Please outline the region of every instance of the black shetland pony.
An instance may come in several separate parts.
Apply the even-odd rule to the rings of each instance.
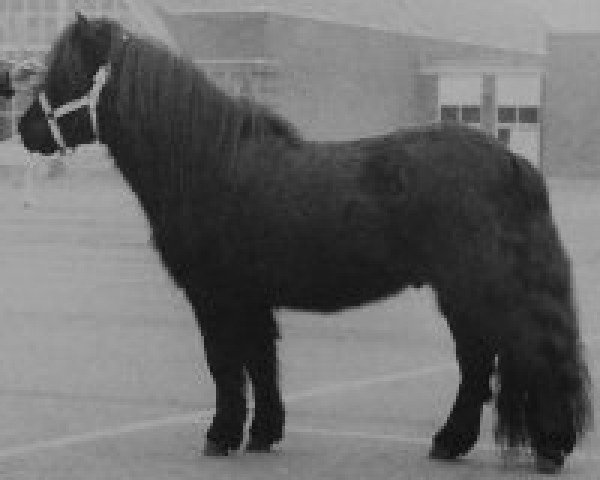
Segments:
[[[197,67],[161,46],[132,34],[110,20],[88,20],[80,15],[56,40],[49,55],[47,72],[36,93],[38,98],[20,119],[19,131],[27,149],[47,154],[92,141],[95,135],[107,146],[117,166],[137,196],[151,226],[156,249],[175,282],[188,296],[204,339],[206,358],[216,386],[216,413],[207,434],[205,454],[222,456],[240,447],[246,414],[245,378],[252,382],[255,404],[247,451],[266,451],[284,435],[284,408],[278,384],[275,309],[280,307],[329,312],[382,299],[410,286],[431,285],[454,338],[461,379],[457,397],[446,423],[433,438],[432,458],[449,460],[468,453],[478,438],[483,403],[492,399],[490,376],[498,377],[496,438],[502,446],[533,448],[539,470],[557,472],[591,422],[590,380],[583,354],[572,290],[570,264],[554,224],[543,179],[528,163],[483,134],[454,126],[435,125],[344,143],[308,143],[288,122],[250,101],[231,98],[213,85]]]

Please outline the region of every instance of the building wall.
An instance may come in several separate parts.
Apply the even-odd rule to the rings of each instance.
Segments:
[[[214,60],[263,58],[265,50],[265,25],[269,14],[261,12],[204,12],[181,15],[164,14],[164,18],[168,28],[178,43],[183,53],[197,61]]]
[[[550,34],[548,41],[548,58],[545,91],[545,106],[543,116],[543,157],[545,170],[549,175],[578,176],[600,175],[600,34],[576,33],[578,34]]]
[[[310,139],[343,139],[389,131],[403,124],[416,123],[416,75],[418,71],[418,57],[412,45],[403,41],[401,36],[365,28],[353,27],[318,21],[278,15],[272,15],[267,26],[267,56],[278,60],[282,64],[278,88],[277,110],[298,125]]]

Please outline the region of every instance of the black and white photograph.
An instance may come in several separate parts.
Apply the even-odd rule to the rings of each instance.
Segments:
[[[600,362],[600,2],[596,0],[0,0],[0,480],[485,480],[555,478],[590,480],[600,478],[600,437],[594,426]]]

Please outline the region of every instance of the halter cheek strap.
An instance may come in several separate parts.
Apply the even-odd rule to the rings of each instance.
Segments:
[[[45,115],[52,135],[55,141],[64,154],[67,150],[67,146],[57,121],[60,118],[87,106],[89,113],[95,140],[99,141],[99,133],[97,112],[97,108],[101,92],[110,77],[110,65],[107,64],[100,67],[94,77],[92,86],[89,92],[82,97],[56,108],[52,108],[45,92],[41,91],[38,97],[40,104]]]

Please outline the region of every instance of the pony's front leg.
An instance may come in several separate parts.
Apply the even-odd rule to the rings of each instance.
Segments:
[[[247,450],[254,452],[264,452],[269,451],[272,445],[280,441],[283,437],[285,414],[279,386],[279,381],[277,351],[276,341],[278,337],[278,330],[274,316],[270,307],[256,310],[252,315],[252,327],[245,336],[247,340],[244,364],[253,387],[254,401],[254,414],[250,430],[250,435]]]
[[[201,297],[191,300],[203,338],[206,358],[216,389],[216,412],[207,433],[204,454],[210,456],[225,456],[231,451],[239,449],[243,438],[243,430],[247,415],[246,396],[245,398],[246,383],[243,365],[244,342],[242,324],[243,320],[227,302],[219,302]]]
[[[221,340],[209,339],[205,336],[205,342],[212,345],[206,348],[206,355],[210,371],[216,387],[216,411],[206,436],[206,442],[203,453],[208,456],[226,456],[230,451],[239,450],[243,437],[243,430],[247,415],[245,392],[245,378],[241,363],[235,359],[226,359],[227,352],[234,353],[229,347],[226,342]]]

